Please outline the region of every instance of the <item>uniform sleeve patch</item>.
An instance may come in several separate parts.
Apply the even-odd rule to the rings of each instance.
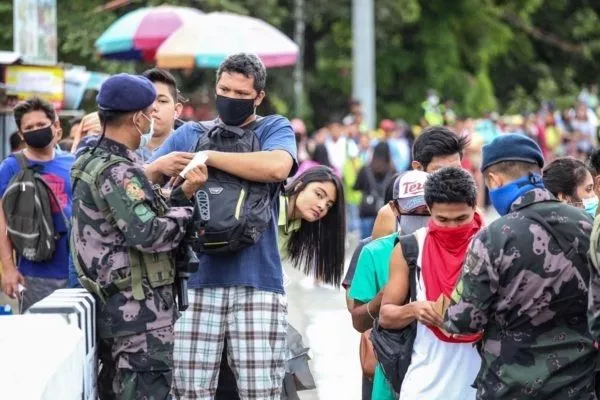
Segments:
[[[461,278],[458,283],[456,287],[454,289],[451,295],[451,298],[454,303],[459,303],[462,297],[463,289],[463,282]]]
[[[145,193],[140,182],[137,177],[133,177],[133,178],[125,180],[125,190],[128,197],[135,201],[145,200]]]
[[[145,223],[149,221],[155,217],[155,213],[145,204],[139,204],[134,207],[134,211],[135,215],[139,218],[142,223]]]

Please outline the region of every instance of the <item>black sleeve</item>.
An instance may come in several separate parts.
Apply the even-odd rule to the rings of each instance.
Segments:
[[[366,175],[366,168],[368,167],[362,167],[358,173],[353,189],[355,190],[362,191],[368,191],[369,187],[368,179]]]
[[[360,241],[359,245],[357,247],[354,252],[349,265],[348,269],[344,278],[342,282],[342,286],[347,290],[349,290],[351,283],[353,279],[359,257],[362,250],[365,245],[372,241],[371,236]]]

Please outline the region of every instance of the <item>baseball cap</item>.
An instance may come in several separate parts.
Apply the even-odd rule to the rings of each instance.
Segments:
[[[393,196],[402,210],[411,210],[426,205],[424,197],[424,188],[428,175],[426,172],[415,170],[411,170],[399,175],[395,182],[394,187]]]

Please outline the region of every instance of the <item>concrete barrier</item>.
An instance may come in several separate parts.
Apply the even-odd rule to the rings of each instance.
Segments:
[[[82,333],[84,337],[84,346],[82,350],[80,367],[82,371],[81,381],[83,389],[78,399],[85,400],[93,400],[97,399],[97,349],[96,326],[96,315],[95,300],[92,295],[82,289],[62,289],[56,291],[49,296],[31,306],[26,314],[46,314],[62,316],[69,324],[78,328]]]
[[[37,400],[78,400],[84,397],[84,377],[85,347],[84,332],[60,314],[46,315],[27,314],[27,315],[0,316],[0,395],[0,399]]]

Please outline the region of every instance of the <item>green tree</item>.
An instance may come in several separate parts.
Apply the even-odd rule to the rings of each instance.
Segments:
[[[376,53],[377,105],[379,118],[403,118],[413,123],[419,120],[422,102],[429,87],[438,90],[442,96],[455,99],[459,114],[477,116],[486,111],[514,112],[533,111],[541,101],[552,101],[562,107],[569,106],[582,85],[596,81],[600,68],[595,61],[600,51],[600,2],[580,0],[376,0]],[[306,0],[304,66],[307,109],[305,115],[316,128],[333,115],[344,113],[351,94],[352,49],[351,0]],[[162,4],[164,0],[134,1],[128,6],[114,11],[96,11],[105,2],[101,0],[72,1],[58,0],[59,60],[110,73],[121,71],[140,71],[148,65],[101,60],[95,53],[93,43],[116,18],[136,7]],[[207,11],[227,11],[262,18],[292,37],[294,29],[294,0],[171,0],[170,4],[193,7]],[[266,112],[291,113],[293,101],[292,68],[270,70]],[[179,74],[184,89],[191,92],[202,86],[205,93],[211,93],[215,71],[196,71],[191,74]],[[0,22],[5,27],[0,33],[0,49],[12,49],[12,4],[0,3]]]

